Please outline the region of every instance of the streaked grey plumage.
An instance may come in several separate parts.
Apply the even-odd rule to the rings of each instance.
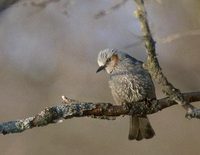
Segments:
[[[143,62],[140,61],[123,52],[116,50],[105,49],[100,52],[98,56],[98,63],[100,67],[100,70],[105,69],[109,75],[110,73],[109,85],[111,89],[112,94],[116,104],[123,104],[130,105],[135,102],[147,100],[151,100],[156,98],[155,89],[150,75],[148,71],[143,68]],[[131,140],[133,139],[140,140],[144,138],[148,139],[154,137],[155,133],[148,120],[147,116],[141,117],[131,116],[130,120],[129,139]]]

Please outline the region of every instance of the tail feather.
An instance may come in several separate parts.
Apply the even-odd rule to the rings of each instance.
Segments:
[[[142,138],[148,139],[152,138],[155,134],[155,133],[147,117],[148,116],[142,117],[131,116],[130,118],[130,122],[129,137],[128,135],[129,140],[135,140],[133,139],[139,140],[137,141],[144,139]]]
[[[131,115],[130,119],[130,123],[129,128],[130,126],[129,131],[129,137],[128,137],[130,140],[135,139],[142,139],[142,138],[139,128],[139,119],[136,117],[132,117]]]

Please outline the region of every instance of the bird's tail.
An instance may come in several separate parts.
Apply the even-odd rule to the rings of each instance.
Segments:
[[[142,117],[130,116],[130,122],[129,137],[128,135],[129,140],[132,140],[136,139],[138,141],[144,139],[142,138],[148,139],[152,138],[155,134],[155,133],[147,117],[148,116]]]

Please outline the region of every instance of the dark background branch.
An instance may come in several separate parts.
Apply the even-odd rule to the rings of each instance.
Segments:
[[[21,0],[0,0],[0,12],[1,12],[8,8],[17,2]]]

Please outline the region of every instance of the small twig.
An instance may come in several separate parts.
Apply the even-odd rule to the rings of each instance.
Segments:
[[[72,99],[69,98],[63,95],[62,97],[61,95],[61,97],[63,101],[63,103],[65,103],[66,104],[79,102],[79,101]]]
[[[105,16],[109,14],[113,11],[117,10],[118,9],[125,4],[128,0],[123,0],[119,3],[118,3],[106,10],[103,10],[97,13],[94,17],[96,19],[98,19]]]
[[[53,3],[59,2],[61,0],[45,0],[38,2],[32,1],[31,4],[32,6],[42,8],[46,8],[48,4]]]
[[[164,43],[162,44],[166,43],[170,43],[175,40],[180,39],[185,37],[198,36],[200,35],[200,29],[195,29],[197,30],[191,30],[184,32],[183,32],[172,34],[166,37],[162,38],[157,38],[155,39],[159,42],[157,43]]]

